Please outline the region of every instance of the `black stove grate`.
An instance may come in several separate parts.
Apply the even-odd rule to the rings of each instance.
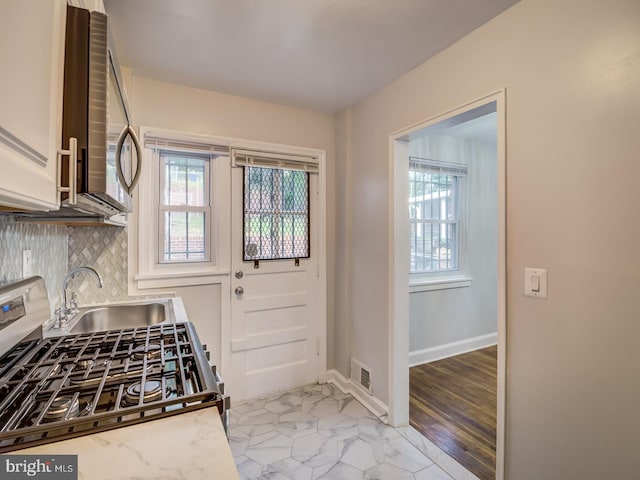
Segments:
[[[190,323],[152,325],[145,327],[50,338],[18,345],[0,360],[0,453],[120,427],[212,406],[223,412],[223,400],[194,329]]]

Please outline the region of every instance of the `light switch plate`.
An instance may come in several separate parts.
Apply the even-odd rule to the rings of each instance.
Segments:
[[[547,270],[538,268],[525,268],[525,276],[524,280],[525,290],[525,295],[538,298],[547,298]]]

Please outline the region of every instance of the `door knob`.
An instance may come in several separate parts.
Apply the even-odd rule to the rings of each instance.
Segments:
[[[243,287],[239,286],[235,288],[235,294],[239,296],[242,295],[243,295],[244,291]]]
[[[243,271],[239,270],[235,272],[235,277],[238,279],[242,279],[243,277]]]

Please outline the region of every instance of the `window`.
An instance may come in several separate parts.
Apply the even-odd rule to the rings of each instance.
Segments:
[[[159,263],[186,262],[205,262],[210,260],[210,231],[211,213],[210,190],[210,156],[164,150],[159,150],[160,165],[158,218],[159,232]]]
[[[422,273],[451,272],[459,269],[460,201],[461,179],[466,176],[467,166],[414,157],[410,157],[409,168],[409,200],[410,244],[410,273]]]
[[[305,171],[244,166],[244,260],[304,258],[308,258],[310,253],[309,238],[309,173]]]
[[[144,158],[136,197],[135,208],[136,226],[131,230],[133,239],[137,238],[137,255],[132,255],[133,280],[137,289],[152,289],[217,283],[228,273],[230,253],[230,241],[229,228],[231,221],[230,149],[223,139],[202,135],[140,127],[140,135],[144,148]]]

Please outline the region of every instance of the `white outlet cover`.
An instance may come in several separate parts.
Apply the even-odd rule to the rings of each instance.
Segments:
[[[33,275],[32,262],[32,250],[28,249],[23,251],[22,275],[24,279]]]

